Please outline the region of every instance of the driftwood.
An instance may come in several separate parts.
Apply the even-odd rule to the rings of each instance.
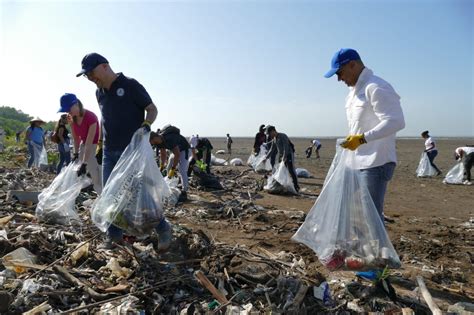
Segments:
[[[426,302],[427,302],[428,306],[434,315],[441,315],[442,313],[441,311],[434,301],[425,284],[422,277],[417,275],[416,279],[420,289],[423,297]]]
[[[209,280],[203,273],[202,271],[198,270],[194,274],[197,279],[214,297],[215,298],[222,304],[224,304],[228,303],[228,301],[226,297],[220,292],[218,290]]]
[[[77,278],[71,274],[64,268],[60,266],[53,266],[53,270],[59,274],[65,279],[72,284],[76,285],[81,288],[95,300],[98,301],[104,300],[110,297],[106,294],[101,294],[97,292],[90,287],[85,284]]]

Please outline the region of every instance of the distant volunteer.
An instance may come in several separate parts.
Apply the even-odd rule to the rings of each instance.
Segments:
[[[253,148],[254,155],[256,156],[259,154],[261,145],[262,145],[266,142],[267,138],[265,132],[265,125],[263,124],[261,125],[260,125],[258,133],[255,136]]]
[[[349,88],[345,106],[349,129],[349,134],[341,145],[345,149],[355,151],[355,158],[356,166],[360,171],[362,183],[367,187],[383,223],[384,222],[383,205],[387,186],[393,175],[397,160],[396,153],[396,133],[405,127],[404,117],[400,103],[400,97],[389,83],[373,74],[372,70],[366,68],[357,51],[353,49],[348,48],[338,50],[334,55],[331,62],[331,68],[324,76],[329,78],[336,74],[338,81],[343,81]]]
[[[160,154],[160,170],[164,169],[167,162],[167,150],[174,154],[174,157],[171,169],[168,173],[168,177],[171,178],[176,175],[176,170],[179,166],[179,175],[181,179],[182,187],[181,195],[178,200],[181,202],[187,200],[187,191],[189,186],[188,179],[188,173],[187,173],[189,164],[188,162],[190,145],[184,137],[180,133],[179,129],[173,126],[169,125],[160,130],[160,133],[151,132],[150,137],[150,143],[158,147]]]
[[[39,118],[35,118],[30,121],[30,127],[28,127],[26,131],[25,138],[30,156],[28,163],[28,168],[32,167],[34,163],[37,167],[39,164],[39,159],[44,146],[44,142],[45,134],[43,128],[41,127],[45,122]]]
[[[83,105],[76,95],[71,93],[67,93],[60,97],[60,107],[59,112],[64,112],[69,113],[71,120],[72,133],[74,141],[73,152],[73,161],[79,161],[81,165],[78,171],[78,176],[88,173],[90,174],[93,184],[94,189],[99,195],[102,191],[102,174],[101,169],[96,160],[95,154],[99,138],[99,122],[97,116],[92,112],[84,108]]]
[[[305,150],[307,159],[308,158],[310,158],[312,154],[312,150],[314,149],[316,154],[316,158],[318,159],[320,158],[319,151],[321,148],[321,142],[316,139],[315,139],[311,141],[311,145]]]
[[[192,158],[189,164],[188,171],[188,177],[191,176],[193,168],[197,161],[201,161],[206,164],[206,173],[210,174],[211,162],[211,158],[213,146],[212,145],[208,138],[198,138],[196,142],[191,144],[191,145],[195,147],[191,147]]]
[[[226,136],[226,140],[227,150],[228,154],[232,154],[232,145],[233,141],[231,136],[229,135],[231,134],[227,134]]]
[[[434,140],[429,134],[429,131],[426,130],[421,133],[422,138],[425,139],[425,149],[424,151],[427,155],[430,163],[433,168],[437,171],[436,175],[440,175],[442,173],[436,165],[435,166],[434,160],[437,155],[438,155],[438,151]]]
[[[291,177],[292,177],[294,187],[296,192],[299,192],[299,188],[298,181],[296,173],[294,161],[295,161],[294,154],[295,150],[293,145],[286,134],[277,132],[275,127],[267,124],[266,132],[272,142],[269,151],[267,152],[266,159],[270,158],[278,152],[279,160],[280,162],[284,162],[285,166],[287,167]]]
[[[461,160],[463,164],[465,173],[464,172],[463,184],[466,185],[472,185],[471,171],[474,161],[474,147],[469,147],[465,146],[467,147],[459,147],[455,150],[455,154],[456,160]]]
[[[71,158],[70,149],[70,142],[69,131],[66,126],[68,122],[67,114],[62,114],[56,125],[53,135],[55,135],[57,142],[59,155],[60,159],[57,166],[57,174],[59,174],[63,166],[67,166],[70,162]]]

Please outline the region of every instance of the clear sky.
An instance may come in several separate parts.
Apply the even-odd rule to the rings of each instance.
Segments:
[[[0,2],[0,64],[1,70],[0,105],[12,106],[44,120],[57,120],[60,96],[67,91],[77,94],[87,109],[100,113],[95,97],[95,85],[82,77],[76,78],[82,57],[89,52],[97,52],[105,56],[114,70],[136,79],[145,86],[160,111],[153,129],[168,123],[178,126],[185,135],[198,133],[202,136],[253,136],[260,124],[270,123],[290,136],[342,136],[348,132],[344,107],[347,86],[335,78],[326,79],[322,76],[329,68],[332,55],[343,46],[357,49],[367,67],[392,84],[400,96],[407,126],[398,136],[417,136],[427,128],[433,136],[474,136],[473,37],[474,1],[422,1],[418,0],[398,1],[181,1],[177,2],[145,1],[4,1]]]

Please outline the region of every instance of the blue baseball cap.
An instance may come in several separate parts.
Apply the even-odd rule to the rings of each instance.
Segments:
[[[78,77],[86,73],[91,71],[96,67],[101,64],[108,63],[107,59],[101,55],[97,53],[90,53],[85,56],[82,60],[81,64],[82,66],[82,70],[75,76]]]
[[[72,106],[76,104],[78,101],[78,100],[75,94],[69,93],[67,93],[60,97],[60,110],[59,108],[58,112],[69,112]]]
[[[353,49],[349,48],[343,48],[341,49],[335,53],[331,61],[331,69],[324,75],[327,79],[328,78],[332,77],[343,65],[353,60],[361,60],[361,59],[357,51]]]

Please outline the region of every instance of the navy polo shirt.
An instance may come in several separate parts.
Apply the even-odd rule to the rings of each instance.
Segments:
[[[109,90],[103,89],[97,89],[96,96],[102,115],[101,123],[104,142],[104,146],[109,150],[124,150],[130,142],[133,135],[136,130],[141,127],[145,117],[145,108],[152,103],[152,99],[144,88],[139,82],[132,78],[128,78],[119,72],[117,79],[111,85]]]
[[[190,146],[186,139],[182,135],[178,134],[167,134],[163,136],[164,140],[163,144],[158,145],[158,148],[165,148],[169,150],[173,150],[177,145],[179,147],[179,151],[187,150],[191,147]]]

